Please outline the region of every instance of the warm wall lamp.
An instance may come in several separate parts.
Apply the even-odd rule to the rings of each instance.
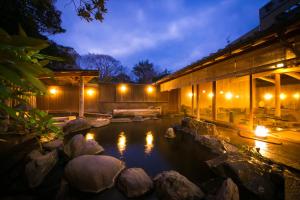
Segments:
[[[154,89],[154,87],[152,86],[148,86],[147,89],[147,93],[149,94],[153,93]]]
[[[120,87],[120,89],[121,93],[125,93],[127,90],[127,86],[124,84],[123,83]]]
[[[91,88],[89,89],[88,89],[86,93],[87,93],[88,96],[93,96],[95,94],[95,90]]]
[[[50,88],[49,91],[51,95],[53,95],[57,94],[57,89],[55,88]]]

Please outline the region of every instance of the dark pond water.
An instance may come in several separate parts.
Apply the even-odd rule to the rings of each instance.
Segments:
[[[93,137],[98,143],[104,147],[106,155],[110,155],[118,158],[124,161],[127,167],[141,167],[152,177],[161,172],[167,170],[175,170],[186,176],[197,184],[207,180],[212,176],[204,162],[214,157],[215,155],[209,152],[206,148],[195,143],[190,135],[178,133],[176,139],[168,139],[164,137],[167,128],[176,123],[180,122],[179,118],[168,119],[150,120],[142,122],[124,123],[113,123],[105,127],[91,130],[86,133],[86,137]]]

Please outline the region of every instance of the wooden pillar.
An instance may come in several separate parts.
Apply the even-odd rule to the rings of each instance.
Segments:
[[[276,117],[280,117],[281,115],[281,102],[280,98],[281,88],[281,83],[280,74],[276,73],[275,76],[275,115]]]
[[[194,85],[192,85],[192,103],[191,101],[192,105],[192,116],[194,116],[194,95],[195,97],[194,90]]]
[[[217,94],[216,89],[216,81],[213,81],[212,84],[212,91],[213,95],[212,100],[212,120],[216,120],[216,114],[217,116],[216,107],[216,98]]]
[[[250,79],[249,83],[250,91],[250,108],[249,125],[249,129],[252,130],[253,130],[254,120],[254,110],[256,105],[255,101],[256,103],[256,79],[253,78],[252,74],[250,74]]]
[[[80,76],[79,83],[79,116],[80,118],[84,117],[84,77]]]
[[[196,93],[197,91],[196,100],[196,105],[197,115],[197,119],[200,120],[200,107],[199,102],[200,92],[200,88],[198,83],[196,86]]]

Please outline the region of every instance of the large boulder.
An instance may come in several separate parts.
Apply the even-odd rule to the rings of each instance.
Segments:
[[[65,168],[65,175],[66,179],[70,185],[79,190],[85,192],[97,193],[102,191],[113,186],[116,178],[119,174],[125,167],[124,163],[122,161],[110,156],[94,155],[84,155],[75,158],[68,163]]]
[[[56,150],[54,150],[44,155],[40,153],[41,152],[35,150],[29,154],[30,161],[26,164],[25,169],[25,174],[27,178],[30,189],[38,186],[41,184],[45,177],[51,170],[56,164],[58,160],[58,155]]]
[[[130,168],[125,170],[120,174],[120,175],[118,179],[118,187],[126,196],[130,198],[134,197],[138,197],[146,193],[152,189],[153,187],[153,183],[151,179],[142,168]]]
[[[171,128],[168,128],[164,136],[164,137],[169,138],[175,138],[176,136],[173,128],[169,127]]]
[[[77,119],[69,121],[63,128],[63,131],[65,135],[70,134],[68,133],[76,132],[88,129],[92,127],[87,120],[86,120],[82,118],[77,118]]]
[[[187,178],[175,171],[166,171],[159,174],[154,178],[155,184],[156,192],[159,198],[159,199],[166,200],[178,200],[197,199],[202,199],[204,196],[204,194],[200,188],[190,181]]]
[[[98,144],[95,140],[86,140],[83,135],[79,134],[76,135],[71,138],[71,139],[64,148],[65,153],[71,158],[74,158],[83,155],[93,155],[98,154],[104,151],[103,147]]]
[[[221,141],[217,138],[215,136],[207,135],[201,135],[197,134],[196,136],[195,134],[195,141],[199,142],[202,145],[207,147],[213,152],[218,154],[222,154],[226,152],[224,147],[222,141]]]
[[[227,178],[223,183],[216,196],[216,199],[219,200],[239,200],[239,191],[237,185],[233,182],[231,178]]]
[[[207,135],[211,135],[218,136],[219,134],[219,133],[215,124],[204,121],[199,120],[188,117],[184,117],[181,123],[181,124],[183,128],[185,128],[189,129],[189,132],[195,135],[198,134]]]
[[[59,139],[54,139],[56,140],[49,141],[51,142],[43,143],[43,148],[47,150],[62,149],[63,147],[63,140]]]
[[[228,153],[206,162],[210,169],[218,175],[222,177],[229,177],[238,183],[242,185],[249,191],[256,196],[261,199],[275,199],[281,195],[283,189],[282,186],[284,181],[281,177],[280,173],[274,171],[270,165],[244,153],[245,154],[237,153]]]

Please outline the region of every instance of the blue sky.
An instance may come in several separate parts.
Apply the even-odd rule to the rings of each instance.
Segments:
[[[139,61],[144,59],[148,59],[162,69],[166,68],[172,71],[175,71],[185,66],[226,46],[227,37],[231,42],[259,24],[259,15],[257,10],[269,1],[267,0],[109,0],[106,4],[108,11],[102,23],[95,21],[89,23],[79,18],[76,13],[72,4],[66,5],[66,1],[61,0],[57,2],[57,8],[62,11],[62,26],[66,29],[66,33],[50,36],[50,38],[60,44],[72,47],[80,54],[94,53],[111,55],[122,63],[122,64],[130,69]]]

